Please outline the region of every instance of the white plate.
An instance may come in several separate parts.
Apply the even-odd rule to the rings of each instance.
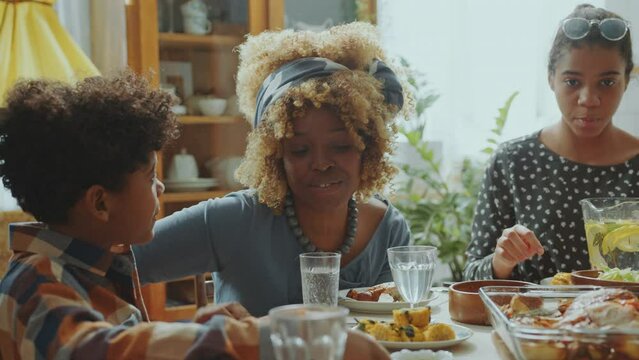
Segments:
[[[545,278],[540,281],[540,285],[546,286],[550,286],[552,285],[551,282],[553,278],[554,277],[549,277]]]
[[[453,360],[454,358],[452,353],[448,351],[442,350],[437,351],[433,351],[429,349],[413,350],[405,349],[391,353],[391,360]]]
[[[468,339],[473,335],[473,331],[468,328],[454,324],[446,324],[452,327],[457,337],[453,340],[437,341],[410,342],[384,341],[377,341],[388,350],[394,350],[407,349],[411,350],[424,349],[437,349],[450,347],[458,344]],[[352,328],[357,330],[357,325]]]
[[[338,297],[338,304],[342,306],[346,307],[355,312],[383,314],[391,313],[395,309],[408,308],[411,304],[404,302],[385,302],[363,301],[356,300],[348,297],[346,295],[350,289],[339,290]],[[414,306],[424,306],[436,298],[438,295],[430,291],[426,299],[419,302]],[[368,287],[354,288],[357,291],[364,291],[370,288]]]
[[[162,180],[165,186],[167,191],[180,192],[197,191],[201,191],[206,190],[219,185],[219,181],[214,178],[197,178],[199,179],[185,180],[174,180],[168,179]]]

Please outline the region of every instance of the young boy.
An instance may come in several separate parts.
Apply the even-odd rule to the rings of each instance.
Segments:
[[[156,153],[167,141],[177,137],[177,121],[170,111],[171,99],[169,95],[150,88],[146,81],[130,73],[113,78],[89,78],[73,86],[47,81],[20,82],[8,95],[7,108],[0,116],[0,177],[24,210],[30,212],[40,222],[12,224],[10,228],[10,245],[14,253],[6,275],[0,284],[0,359],[65,358],[169,359],[198,358],[258,358],[260,338],[257,321],[238,304],[202,309],[195,318],[201,323],[173,323],[147,322],[130,245],[150,242],[158,206],[158,196],[164,192],[164,186],[156,177]]]

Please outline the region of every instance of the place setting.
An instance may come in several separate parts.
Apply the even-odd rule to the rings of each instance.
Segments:
[[[348,308],[354,312],[376,314],[389,314],[394,310],[409,307],[409,303],[404,301],[394,282],[389,282],[369,287],[362,287],[340,290],[338,294],[338,304]],[[414,305],[419,306],[426,306],[430,304],[438,297],[437,293],[430,291]]]
[[[352,328],[365,332],[375,338],[382,346],[392,351],[406,349],[411,350],[448,348],[467,340],[473,335],[473,331],[463,326],[451,323],[432,322],[433,307],[429,305],[438,295],[430,291],[437,254],[436,248],[429,246],[401,246],[387,249],[388,257],[394,282],[381,284],[370,288],[342,290],[340,304],[356,311],[377,315],[371,318],[365,314],[355,317],[356,324]]]

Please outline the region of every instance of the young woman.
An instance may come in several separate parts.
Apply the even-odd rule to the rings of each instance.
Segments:
[[[639,196],[639,139],[615,126],[612,119],[627,87],[633,66],[629,24],[616,14],[590,5],[580,5],[561,23],[550,52],[548,66],[548,82],[555,95],[561,114],[560,121],[533,134],[505,143],[496,153],[486,173],[476,210],[471,241],[467,251],[469,260],[464,273],[466,279],[509,278],[537,281],[557,273],[590,268],[584,228],[579,200],[590,197]]]
[[[263,315],[275,306],[303,301],[298,254],[311,251],[338,251],[342,253],[340,279],[340,288],[369,286],[393,280],[385,254],[388,247],[409,244],[409,230],[402,216],[388,201],[375,197],[396,172],[388,158],[396,130],[394,120],[404,101],[402,88],[392,70],[382,62],[384,55],[378,44],[374,29],[370,24],[354,23],[335,27],[322,33],[285,31],[264,33],[251,37],[241,46],[237,88],[241,110],[253,125],[244,160],[236,175],[249,189],[231,194],[223,198],[206,201],[160,220],[155,228],[155,238],[150,244],[135,248],[142,281],[163,281],[196,273],[213,272],[216,302],[239,301],[254,315]]]

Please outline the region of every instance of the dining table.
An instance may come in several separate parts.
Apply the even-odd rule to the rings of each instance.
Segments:
[[[460,343],[444,349],[432,349],[433,351],[444,350],[452,352],[454,359],[486,359],[495,360],[499,359],[508,360],[514,359],[506,347],[496,334],[493,334],[493,326],[488,326],[474,325],[458,322],[451,319],[448,306],[448,289],[445,287],[435,287],[430,290],[437,296],[427,304],[431,309],[431,323],[441,323],[454,324],[466,327],[472,331],[473,335],[468,339]],[[358,323],[356,319],[368,319],[391,322],[392,320],[392,313],[384,314],[376,314],[350,311],[347,321],[348,326],[354,326]]]

